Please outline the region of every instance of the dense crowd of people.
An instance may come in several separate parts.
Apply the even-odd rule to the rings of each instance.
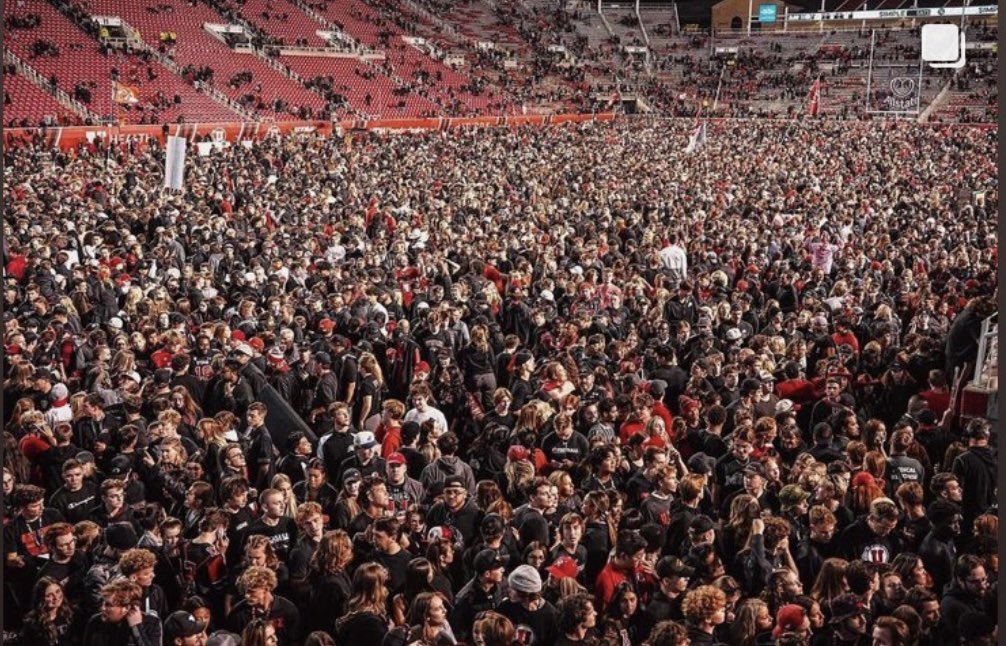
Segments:
[[[996,643],[997,557],[996,434],[990,420],[957,415],[955,377],[974,371],[982,322],[996,312],[996,130],[904,123],[735,121],[708,124],[706,142],[688,154],[689,121],[623,120],[567,126],[271,138],[188,158],[183,192],[163,191],[164,148],[155,141],[48,150],[39,140],[8,141],[4,149],[4,643],[32,646],[466,644],[843,645],[923,646]]]

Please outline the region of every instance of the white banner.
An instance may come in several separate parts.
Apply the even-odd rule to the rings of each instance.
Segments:
[[[881,10],[871,10],[840,12],[817,12],[789,13],[786,17],[786,22],[817,21],[866,20],[875,20],[909,18],[945,18],[965,16],[993,16],[998,14],[998,7],[993,5],[983,6],[927,8],[916,8]]]
[[[173,136],[169,136],[167,144],[165,162],[164,187],[176,190],[182,190],[184,181],[185,159],[187,142],[184,137]]]

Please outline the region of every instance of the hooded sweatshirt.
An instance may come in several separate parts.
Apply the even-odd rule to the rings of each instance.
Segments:
[[[476,492],[476,482],[471,467],[455,455],[444,455],[426,467],[421,474],[420,481],[426,490],[430,489],[434,483],[443,482],[447,477],[458,476],[462,477],[466,488],[470,496],[474,496]]]

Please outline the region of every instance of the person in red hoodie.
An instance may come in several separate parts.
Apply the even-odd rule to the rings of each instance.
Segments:
[[[780,400],[787,399],[800,406],[815,400],[814,384],[802,376],[799,364],[794,360],[785,365],[783,370],[784,380],[776,384],[775,392]]]
[[[664,422],[664,427],[671,441],[674,442],[678,439],[673,435],[672,427],[673,415],[664,403],[663,398],[666,391],[667,382],[657,379],[649,381],[649,391],[654,400],[651,410],[651,415],[661,417]]]
[[[621,530],[618,535],[614,552],[605,566],[598,575],[594,583],[595,601],[599,611],[603,611],[614,595],[616,589],[622,582],[634,580],[637,572],[643,561],[647,544],[645,539],[641,536],[638,530]]]

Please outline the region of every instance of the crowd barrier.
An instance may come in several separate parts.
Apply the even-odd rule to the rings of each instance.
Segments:
[[[34,128],[5,128],[3,132],[5,144],[11,146],[34,141],[41,135],[47,143],[65,149],[72,149],[83,143],[110,142],[114,144],[139,143],[156,139],[163,144],[168,136],[181,136],[192,142],[235,143],[260,140],[270,137],[302,133],[316,133],[326,137],[356,131],[375,131],[444,130],[468,126],[487,127],[541,126],[594,121],[610,121],[615,118],[613,113],[591,114],[530,115],[451,118],[386,119],[367,120],[264,122],[205,123],[150,125],[125,125]]]
[[[316,133],[324,136],[341,135],[348,132],[359,131],[391,132],[398,131],[443,130],[462,127],[542,126],[593,121],[612,121],[616,116],[612,113],[590,114],[528,115],[449,118],[383,119],[369,120],[261,122],[245,122],[142,125],[84,126],[40,128],[3,128],[5,145],[14,146],[43,137],[48,145],[55,145],[63,149],[72,149],[83,143],[97,144],[98,140],[121,144],[140,143],[156,139],[163,144],[168,135],[185,137],[191,142],[234,143],[255,141],[270,137],[301,133]],[[998,128],[996,123],[952,123],[930,122],[923,125],[935,128],[972,127],[985,129]],[[760,120],[752,117],[709,117],[710,122]],[[686,118],[663,117],[648,115],[627,118],[674,121]],[[773,121],[796,121],[802,119],[777,119]]]

